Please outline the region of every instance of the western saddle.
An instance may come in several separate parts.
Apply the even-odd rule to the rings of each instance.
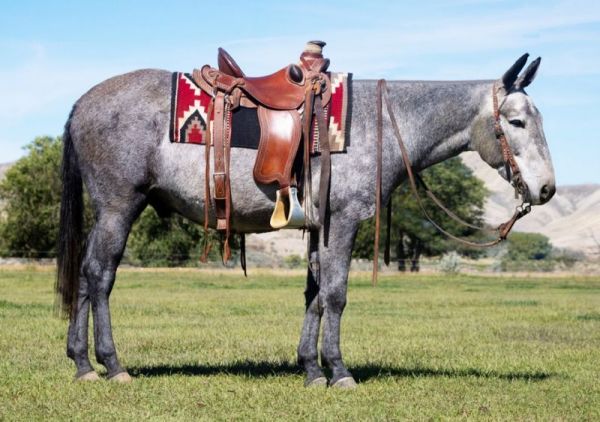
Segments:
[[[230,256],[229,240],[230,236],[231,196],[229,172],[230,166],[231,112],[239,107],[256,108],[260,129],[260,137],[257,156],[253,171],[255,182],[262,184],[277,183],[276,203],[270,222],[272,228],[314,228],[317,224],[323,224],[328,201],[330,165],[329,136],[324,108],[331,98],[331,82],[326,73],[330,61],[322,56],[323,41],[309,41],[301,55],[299,64],[291,64],[272,74],[260,77],[247,77],[232,57],[221,47],[218,51],[218,70],[207,65],[193,71],[193,78],[202,89],[213,96],[208,112],[207,137],[205,152],[206,165],[205,204],[205,230],[208,230],[208,211],[210,204],[210,159],[211,137],[214,150],[214,200],[218,231],[225,235],[223,258],[226,262]],[[321,152],[321,175],[319,189],[319,211],[318,222],[312,217],[310,159],[312,134],[319,137]],[[293,168],[301,141],[303,141],[303,157],[301,169]],[[297,174],[302,176],[301,186],[303,206],[299,202]],[[213,114],[212,135],[210,118]]]

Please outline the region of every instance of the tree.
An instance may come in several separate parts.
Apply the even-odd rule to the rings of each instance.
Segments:
[[[62,152],[62,144],[60,136],[55,138],[45,136],[36,138],[24,148],[29,152],[26,156],[17,161],[6,173],[4,178],[0,183],[0,200],[3,204],[3,208],[0,218],[0,253],[4,256],[16,256],[33,258],[52,257],[56,256],[56,245],[58,232],[61,188],[60,172]],[[88,218],[90,214],[88,206]]]
[[[436,230],[424,216],[412,194],[409,185],[405,182],[392,195],[393,214],[392,219],[392,242],[399,269],[403,271],[406,267],[406,260],[410,260],[413,271],[418,271],[419,258],[423,254],[429,256],[439,255],[450,250],[455,250],[463,255],[476,256],[482,252],[461,245],[447,238]],[[483,182],[474,176],[472,172],[458,156],[429,168],[422,172],[422,177],[426,184],[445,205],[462,219],[472,224],[481,225],[484,205],[487,193]],[[450,233],[460,236],[472,238],[482,236],[473,229],[464,226],[451,219],[422,193],[422,201],[432,218]],[[373,221],[365,221],[360,227],[353,253],[355,257],[370,258],[373,252],[374,226]]]
[[[4,179],[0,183],[0,201],[2,208],[0,215],[0,255],[32,258],[55,257],[59,226],[60,205],[62,188],[61,176],[62,142],[60,137],[38,137],[26,147],[28,154],[16,162],[6,173]],[[128,244],[132,257],[143,264],[164,265],[179,265],[199,256],[204,238],[203,228],[178,216],[165,219],[160,219],[153,210],[147,209],[133,227]],[[86,231],[90,230],[94,220],[87,193],[84,194]],[[210,258],[216,259],[218,255],[218,248],[214,247]]]
[[[128,252],[134,261],[138,261],[145,266],[180,266],[200,257],[203,251],[204,239],[203,227],[178,215],[174,215],[161,219],[153,209],[147,208],[138,219],[134,225],[127,244]],[[219,248],[212,247],[210,258],[215,259]],[[217,237],[213,235],[211,241],[215,241]]]

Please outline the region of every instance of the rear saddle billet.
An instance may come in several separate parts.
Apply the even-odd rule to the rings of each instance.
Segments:
[[[310,140],[313,132],[318,133],[321,150],[321,177],[319,189],[319,223],[323,225],[327,204],[330,170],[329,139],[324,109],[331,97],[331,81],[325,72],[330,62],[321,55],[325,42],[312,41],[307,44],[298,64],[291,64],[272,74],[260,77],[247,77],[232,57],[223,49],[219,47],[218,70],[207,65],[193,71],[193,78],[203,90],[213,95],[208,114],[206,153],[206,184],[205,188],[206,204],[210,203],[210,154],[211,142],[210,115],[213,114],[212,142],[214,149],[214,196],[217,230],[225,235],[224,260],[228,259],[230,254],[228,242],[230,235],[231,197],[229,176],[231,127],[231,111],[239,107],[256,108],[260,129],[260,137],[257,157],[253,171],[255,182],[262,184],[277,183],[276,203],[270,222],[274,229],[314,227],[316,223],[312,217],[310,173]],[[302,181],[304,210],[298,198],[298,185],[293,167],[302,138],[303,140]],[[205,209],[205,228],[208,228],[208,204]]]

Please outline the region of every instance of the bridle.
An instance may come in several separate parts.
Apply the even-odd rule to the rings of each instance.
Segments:
[[[497,238],[492,241],[480,243],[464,239],[449,233],[433,220],[426,209],[418,192],[417,181],[425,189],[427,196],[431,198],[435,204],[451,218],[461,224],[476,229],[489,231],[489,228],[481,227],[466,222],[446,207],[442,203],[427,187],[418,174],[413,172],[407,149],[404,143],[387,94],[387,82],[382,78],[377,84],[377,149],[376,172],[376,212],[373,275],[372,281],[375,286],[377,280],[379,245],[380,218],[382,187],[382,159],[383,137],[383,106],[384,102],[391,121],[394,134],[398,142],[412,192],[424,216],[439,232],[452,239],[463,244],[474,247],[492,247],[505,240],[515,223],[531,211],[531,205],[525,201],[528,197],[528,189],[522,178],[520,170],[506,136],[501,126],[498,99],[497,93],[499,89],[495,82],[492,89],[492,95],[494,122],[494,134],[500,144],[508,181],[512,184],[515,190],[515,198],[520,194],[523,199],[522,204],[516,207],[514,214],[509,220],[501,224],[494,230],[497,234]],[[384,257],[385,263],[389,264],[390,253],[391,211],[391,199],[389,200],[387,214],[387,228],[386,247]]]
[[[497,93],[500,89],[495,82],[492,89],[492,95],[494,122],[494,133],[496,138],[500,144],[502,152],[507,179],[513,186],[515,190],[515,198],[518,198],[519,194],[523,198],[528,198],[528,187],[524,182],[518,165],[513,154],[504,131],[501,126],[499,105]]]

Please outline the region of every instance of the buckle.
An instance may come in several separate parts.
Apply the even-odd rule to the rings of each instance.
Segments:
[[[517,214],[521,217],[527,214],[531,211],[531,204],[526,202],[523,202],[523,203],[517,206],[516,206],[515,210]]]
[[[499,121],[496,121],[494,125],[494,131],[496,138],[500,138],[504,136],[505,135],[503,130],[501,126]]]
[[[217,200],[225,200],[227,196],[226,180],[227,178],[225,172],[213,172],[214,186],[214,198]]]

